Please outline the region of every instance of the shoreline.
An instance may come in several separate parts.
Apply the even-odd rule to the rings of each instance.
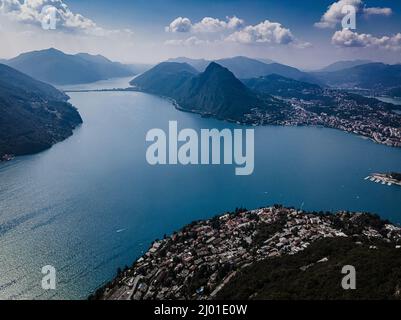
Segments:
[[[29,153],[19,154],[8,154],[0,155],[0,164],[5,163],[12,162],[12,161],[21,157],[30,156],[36,155],[51,149],[53,146],[64,141],[65,141],[70,138],[74,135],[74,131],[80,128],[83,124],[83,119],[82,122],[77,125],[73,128],[70,130],[72,130],[71,134],[58,141],[56,141],[49,146],[45,148],[40,149],[37,151]],[[2,158],[6,157],[5,160]],[[7,157],[7,156],[11,156],[12,157]]]
[[[175,99],[170,97],[157,94],[153,92],[148,92],[136,87],[129,87],[125,88],[102,89],[80,90],[65,90],[64,93],[100,92],[139,92],[156,96],[167,100],[171,102],[176,110],[199,115],[203,118],[213,118],[222,121],[226,121],[231,123],[235,123],[239,125],[252,126],[263,126],[267,125],[284,126],[313,126],[334,129],[344,132],[353,134],[361,137],[366,138],[375,143],[378,144],[396,148],[401,148],[401,141],[397,143],[388,143],[390,142],[380,140],[376,133],[373,133],[372,136],[362,134],[361,132],[357,132],[352,128],[347,129],[331,125],[326,125],[323,123],[310,124],[301,122],[292,124],[285,124],[286,120],[282,123],[277,123],[273,121],[272,123],[263,123],[257,120],[251,121],[253,120],[229,119],[221,118],[214,114],[202,112],[198,110],[190,109],[185,108],[179,105]],[[383,97],[396,99],[396,97],[382,96],[372,98],[381,101],[377,98]],[[400,113],[393,111],[396,115]],[[400,109],[395,109],[399,112]]]
[[[235,123],[239,125],[250,126],[254,127],[257,126],[264,126],[268,125],[281,126],[291,126],[295,127],[300,126],[312,126],[338,130],[343,132],[348,133],[364,138],[368,139],[373,142],[377,144],[383,145],[389,147],[397,148],[401,148],[401,141],[397,144],[392,143],[388,143],[387,140],[383,141],[379,139],[375,133],[373,133],[373,136],[365,135],[360,132],[357,132],[352,128],[347,129],[331,125],[326,125],[323,123],[310,124],[302,122],[286,124],[286,119],[283,123],[278,123],[274,121],[271,123],[262,123],[261,121],[255,120],[227,119],[221,118],[214,114],[202,112],[198,110],[184,108],[173,98],[166,96],[156,94],[158,93],[144,91],[138,88],[134,87],[130,87],[126,88],[105,89],[83,90],[68,90],[64,91],[65,93],[70,92],[139,92],[156,96],[171,102],[176,110],[180,111],[199,115],[203,118],[212,118],[216,119],[220,121],[226,121],[230,123]]]

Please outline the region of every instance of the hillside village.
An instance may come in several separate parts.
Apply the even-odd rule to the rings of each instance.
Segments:
[[[293,255],[303,250],[317,240],[327,238],[348,237],[357,233],[362,237],[370,239],[382,239],[396,243],[397,248],[401,248],[401,229],[388,223],[377,223],[377,218],[365,214],[342,212],[332,215],[304,212],[279,206],[249,211],[239,211],[204,221],[195,222],[169,237],[154,242],[144,256],[137,260],[133,266],[120,273],[114,281],[99,290],[95,296],[99,299],[124,300],[159,299],[214,299],[222,288],[234,277],[238,271],[258,261],[284,255]],[[372,225],[368,224],[371,219]]]

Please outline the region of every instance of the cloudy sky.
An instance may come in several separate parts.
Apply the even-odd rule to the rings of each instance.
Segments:
[[[302,68],[313,69],[342,59],[368,59],[392,63],[401,62],[401,1],[387,0],[190,0],[0,0],[0,58],[10,58],[22,52],[54,47],[69,53],[84,52],[95,54],[99,53],[117,61],[152,63],[178,56],[213,59],[238,55],[270,59]],[[353,5],[356,9],[356,30],[342,29],[341,21],[345,14],[341,11],[345,5]],[[56,30],[44,30],[41,23],[49,16],[57,16]]]

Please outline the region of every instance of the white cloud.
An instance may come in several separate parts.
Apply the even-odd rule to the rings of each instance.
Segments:
[[[107,30],[100,27],[92,20],[78,13],[72,12],[66,4],[61,0],[0,0],[0,13],[8,17],[12,20],[20,23],[37,26],[41,26],[43,20],[50,11],[55,10],[56,17],[57,21],[56,26],[57,30],[72,32],[83,32],[90,35],[104,36],[104,35],[124,32],[125,33],[133,33],[129,30]]]
[[[380,15],[389,16],[392,14],[392,10],[393,9],[389,8],[371,7],[369,8],[364,8],[363,10],[364,14],[369,15]]]
[[[57,26],[62,28],[71,29],[81,29],[96,28],[96,24],[91,20],[79,14],[74,14],[62,0],[26,0],[22,2],[15,0],[0,0],[0,12],[8,16],[16,21],[28,24],[40,25],[46,13],[46,7],[51,6],[56,9],[57,17]]]
[[[239,43],[244,44],[267,43],[272,44],[280,44],[285,45],[294,43],[298,42],[289,29],[283,27],[280,23],[272,22],[265,20],[265,21],[253,26],[248,26],[241,30],[233,33],[226,38],[226,41],[230,41]]]
[[[169,26],[165,28],[166,32],[178,32],[208,35],[212,35],[213,42],[220,41],[237,43],[246,45],[249,44],[277,44],[286,45],[290,44],[300,48],[310,47],[309,43],[302,42],[295,38],[289,29],[285,28],[279,23],[266,20],[256,25],[250,25],[246,26],[244,20],[234,16],[232,17],[226,17],[225,21],[210,17],[206,17],[197,23],[193,23],[187,18],[179,17],[172,21]],[[165,44],[184,45],[197,45],[211,42],[207,40],[200,40],[194,37],[186,39],[166,40]]]
[[[321,18],[320,22],[316,23],[315,24],[316,27],[323,28],[333,28],[339,23],[340,23],[344,16],[342,12],[343,7],[346,5],[352,5],[358,10],[359,8],[362,4],[362,0],[342,0],[335,2],[329,6],[327,10]]]
[[[235,17],[227,17],[227,20],[225,21],[210,17],[205,17],[199,22],[193,25],[193,31],[199,33],[210,33],[223,32],[227,30],[231,31],[232,30],[238,30],[244,26],[244,21],[234,16]]]
[[[192,23],[190,19],[183,17],[179,17],[177,18],[171,22],[169,26],[165,27],[165,31],[168,32],[179,32],[186,33],[191,31],[192,27]]]
[[[165,32],[175,32],[190,33],[188,32],[197,33],[216,33],[220,32],[238,30],[244,26],[244,21],[235,16],[233,17],[227,17],[225,21],[210,17],[205,17],[200,21],[196,23],[192,23],[190,19],[185,17],[179,17],[172,21],[169,26],[165,27]]]
[[[228,20],[227,25],[228,29],[233,30],[238,30],[244,27],[245,21],[235,16],[234,16],[230,18],[227,17]]]
[[[391,36],[376,37],[370,34],[359,34],[348,29],[345,29],[340,31],[335,32],[332,38],[332,43],[338,46],[343,47],[376,48],[390,50],[401,50],[401,33]]]
[[[340,0],[335,2],[329,6],[327,10],[321,18],[319,22],[315,23],[315,26],[321,28],[333,28],[337,26],[341,21],[345,15],[342,10],[345,5],[351,5],[355,7],[357,13],[362,14],[366,16],[375,15],[383,15],[387,16],[392,14],[392,10],[390,8],[366,7],[362,0]]]

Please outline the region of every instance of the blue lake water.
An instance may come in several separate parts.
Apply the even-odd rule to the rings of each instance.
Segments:
[[[401,105],[401,98],[384,97],[378,97],[377,99],[382,101],[384,102],[391,103],[395,105]]]
[[[255,129],[255,170],[252,176],[234,176],[234,166],[149,166],[145,158],[145,134],[151,128],[167,129],[169,120],[177,120],[179,128],[241,128],[233,124],[177,111],[168,101],[147,94],[131,92],[92,92],[88,93],[71,93],[71,102],[80,110],[84,123],[72,137],[37,155],[22,157],[10,162],[0,164],[0,299],[54,298],[61,299],[82,299],[114,275],[117,268],[131,263],[148,248],[151,241],[171,232],[196,219],[206,218],[239,207],[254,208],[279,203],[309,210],[357,210],[374,212],[397,223],[401,222],[401,188],[384,186],[363,180],[371,172],[401,171],[401,150],[376,144],[360,137],[335,130],[312,127],[259,127]],[[57,269],[57,291],[43,291],[41,287],[41,267],[50,264]]]

